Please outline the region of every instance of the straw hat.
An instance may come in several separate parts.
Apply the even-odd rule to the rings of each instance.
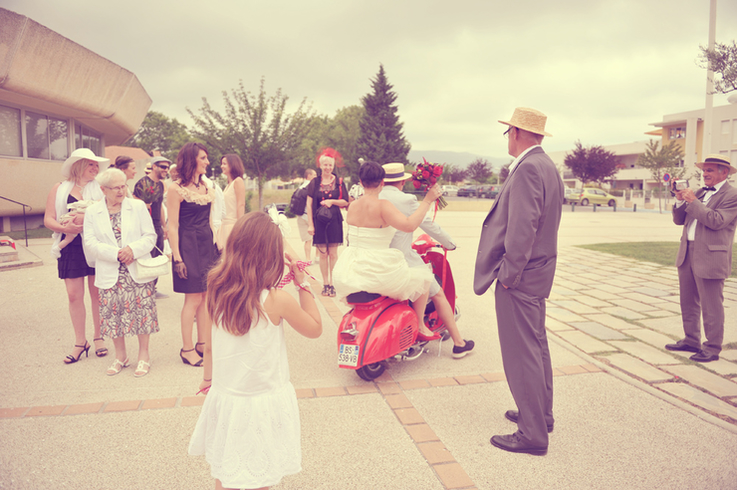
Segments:
[[[72,165],[80,160],[89,160],[101,163],[105,163],[109,162],[109,159],[102,157],[97,157],[90,149],[84,148],[80,148],[73,151],[72,153],[62,166],[61,170],[62,178],[69,179]]]
[[[709,154],[703,162],[699,162],[694,165],[703,170],[703,164],[715,164],[725,166],[729,169],[731,175],[737,172],[737,168],[732,166],[729,160],[725,156],[717,154]]]
[[[552,135],[544,131],[547,118],[547,116],[539,111],[529,108],[518,107],[516,108],[510,121],[505,121],[499,120],[500,123],[544,136],[552,136]]]
[[[384,182],[395,182],[399,181],[406,180],[412,177],[412,174],[404,171],[404,164],[400,163],[390,163],[382,165],[385,171]]]

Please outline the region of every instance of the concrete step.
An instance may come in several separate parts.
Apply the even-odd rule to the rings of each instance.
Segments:
[[[43,260],[19,243],[15,242],[15,249],[11,246],[6,245],[0,246],[0,271],[13,270],[21,268],[40,266],[43,264]],[[0,236],[0,243],[4,240],[8,240],[12,241],[8,236]]]

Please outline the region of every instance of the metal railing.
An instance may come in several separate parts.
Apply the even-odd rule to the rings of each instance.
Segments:
[[[29,211],[33,208],[31,206],[24,203],[19,202],[2,196],[0,198],[5,200],[22,206],[23,208],[24,233],[25,235],[25,246],[28,247],[27,225],[26,220],[26,207]]]

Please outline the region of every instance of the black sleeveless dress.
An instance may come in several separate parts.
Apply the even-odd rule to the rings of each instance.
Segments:
[[[61,257],[57,259],[58,273],[60,279],[75,278],[90,276],[95,276],[95,269],[88,266],[83,250],[82,239],[82,235],[79,233],[73,241],[61,250]],[[79,201],[75,197],[70,194],[67,199],[67,205]],[[61,239],[63,240],[66,235],[62,234]]]
[[[181,279],[175,271],[173,271],[173,288],[176,293],[201,293],[207,290],[206,282],[208,272],[215,263],[217,256],[213,239],[213,235],[210,225],[210,211],[211,203],[199,204],[184,200],[180,203],[179,218],[179,252],[187,270],[187,279]]]

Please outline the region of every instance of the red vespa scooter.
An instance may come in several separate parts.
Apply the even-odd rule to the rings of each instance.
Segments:
[[[338,364],[340,368],[356,370],[358,376],[367,381],[375,379],[384,372],[389,361],[416,360],[426,349],[428,341],[417,341],[417,335],[419,330],[417,316],[408,301],[399,301],[373,293],[359,292],[348,296],[347,301],[353,308],[345,314],[338,330]],[[424,233],[413,243],[413,247],[420,255],[426,263],[431,264],[433,272],[441,285],[457,319],[460,315],[456,305],[455,287],[450,267],[447,261],[447,250]],[[447,329],[435,310],[434,305],[431,300],[426,307],[424,320],[429,329],[442,335],[444,341],[448,336]]]

